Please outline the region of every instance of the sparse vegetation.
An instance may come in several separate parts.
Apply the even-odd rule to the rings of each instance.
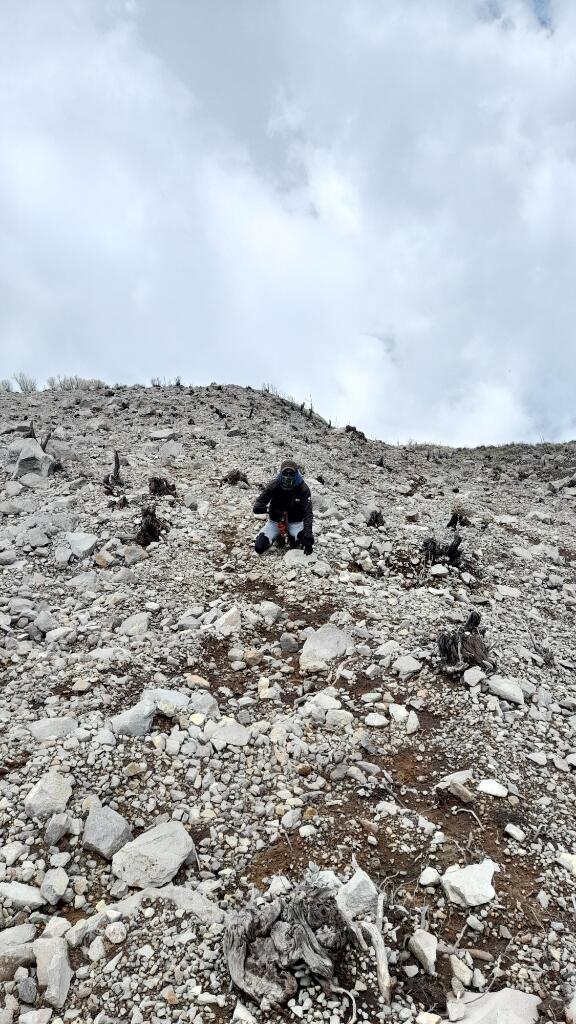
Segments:
[[[0,379],[0,392],[10,393],[14,391],[14,387],[12,383],[9,379]]]
[[[157,376],[151,378],[150,383],[151,386],[156,388],[163,387],[176,387],[180,388],[183,386],[181,376],[177,375],[174,379],[161,378]]]
[[[314,412],[312,398],[310,397],[308,405],[304,402],[297,402],[295,398],[291,395],[284,393],[274,385],[270,383],[264,383],[261,390],[265,393],[277,398],[288,405],[295,410],[299,411],[308,418],[312,419]]]
[[[21,393],[28,394],[36,392],[38,388],[36,380],[23,372],[20,372],[13,375],[14,380],[18,386]]]
[[[58,375],[56,376],[50,376],[47,380],[47,388],[51,390],[60,391],[87,390],[100,390],[106,387],[106,383],[97,378],[83,378],[77,375],[65,376]]]

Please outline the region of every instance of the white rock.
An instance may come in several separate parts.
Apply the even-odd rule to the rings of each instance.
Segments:
[[[339,728],[344,728],[349,725],[354,721],[354,715],[349,711],[342,709],[336,709],[330,710],[326,713],[326,724],[328,727]]]
[[[141,701],[131,708],[112,717],[110,722],[113,732],[118,735],[137,736],[146,736],[150,730],[156,708],[153,702]]]
[[[53,1013],[53,1009],[45,1008],[46,1009],[32,1010],[21,1012],[18,1020],[18,1024],[48,1024]]]
[[[119,944],[125,941],[127,934],[126,927],[122,921],[111,922],[106,928],[105,933],[106,938],[113,944]]]
[[[453,976],[457,978],[465,987],[471,987],[473,976],[473,971],[467,964],[456,955],[452,954],[449,958],[450,965]]]
[[[418,929],[412,936],[409,941],[408,946],[411,952],[423,967],[426,972],[430,975],[436,975],[437,937],[423,929]]]
[[[393,670],[399,674],[401,678],[407,678],[412,675],[418,673],[422,667],[422,663],[410,655],[404,655],[399,657],[394,661],[392,666]]]
[[[12,905],[16,909],[22,909],[28,906],[31,910],[35,910],[45,905],[45,900],[41,893],[39,888],[18,882],[0,882],[0,899],[9,900]]]
[[[478,783],[477,790],[479,792],[496,797],[502,798],[508,796],[508,790],[504,785],[493,779],[483,779]]]
[[[504,832],[516,841],[522,843],[526,837],[526,833],[520,828],[512,823],[508,823],[505,828]]]
[[[169,717],[173,717],[181,711],[187,708],[191,701],[191,695],[177,690],[173,690],[166,688],[155,688],[153,689],[145,689],[141,696],[141,701],[153,704],[159,712]],[[205,694],[206,701],[214,701],[210,694]],[[195,706],[193,710],[199,710]]]
[[[257,1024],[256,1018],[252,1014],[239,1000],[236,1004],[233,1014],[232,1020],[232,1024]]]
[[[44,718],[32,723],[28,726],[30,732],[35,739],[40,742],[53,738],[62,738],[74,731],[77,727],[78,723],[76,719],[69,717],[61,717],[57,718]]]
[[[79,559],[83,559],[92,553],[96,547],[98,542],[98,538],[95,534],[80,532],[67,532],[64,537],[65,543],[75,557]]]
[[[389,706],[389,713],[394,722],[399,723],[403,723],[407,722],[409,715],[408,709],[403,705],[392,703]]]
[[[557,854],[556,859],[557,863],[567,869],[572,875],[576,876],[576,854],[571,854],[566,851],[561,851]]]
[[[333,688],[327,688],[312,695],[307,703],[312,703],[324,711],[341,708],[341,701],[335,696],[336,692]]]
[[[36,931],[34,924],[28,923],[5,928],[0,933],[0,957],[5,955],[12,950],[18,947],[32,943],[35,939]]]
[[[44,819],[48,818],[53,814],[64,811],[72,793],[72,787],[68,778],[61,775],[55,771],[49,771],[32,788],[27,795],[24,802],[26,812],[29,817]]]
[[[389,721],[385,715],[377,713],[369,713],[365,718],[365,724],[370,727],[380,728],[384,727],[389,724]]]
[[[54,464],[54,458],[49,454],[44,452],[39,442],[34,437],[26,440],[20,449],[15,467],[12,474],[12,478],[16,480],[24,476],[29,473],[38,473],[44,476],[48,476],[51,471]]]
[[[485,672],[477,665],[465,670],[463,674],[463,681],[469,686],[477,685],[486,678]]]
[[[6,928],[0,932],[0,983],[13,980],[16,969],[33,964],[35,959],[32,944],[35,938],[35,926],[31,924],[24,924]]]
[[[463,1000],[466,1007],[465,1024],[536,1024],[538,1017],[538,1007],[541,1001],[540,997],[510,988],[505,988],[495,992],[487,993],[479,997],[477,993],[466,993]]]
[[[524,704],[524,694],[521,687],[518,682],[512,679],[496,675],[489,678],[487,682],[490,692],[499,698],[518,705]]]
[[[436,868],[432,867],[427,867],[422,872],[419,878],[419,884],[422,886],[435,886],[439,884],[440,880],[440,875]]]
[[[44,1000],[56,1009],[62,1008],[66,999],[73,974],[68,959],[68,944],[64,938],[52,938],[46,939],[40,938],[34,942],[34,952],[36,956],[38,983],[40,987],[45,988]]]
[[[240,630],[242,625],[240,610],[235,605],[215,621],[214,627],[221,635],[228,636]]]
[[[27,845],[18,841],[13,841],[0,848],[0,861],[3,861],[7,867],[11,867],[23,854],[27,853],[29,849]]]
[[[408,717],[406,721],[406,731],[407,735],[411,735],[419,731],[420,725],[418,717],[414,710],[410,710]]]
[[[55,906],[65,894],[69,880],[66,872],[62,867],[50,868],[46,873],[41,885],[40,890],[42,895],[51,906]]]
[[[216,727],[214,731],[210,736],[210,741],[215,749],[219,751],[228,746],[237,747],[243,747],[249,745],[251,733],[245,726],[233,719],[224,719]]]
[[[344,655],[351,642],[350,636],[332,623],[325,623],[317,630],[307,637],[301,652],[299,662],[301,671],[311,673],[325,670],[330,662],[336,658]]]
[[[110,807],[101,805],[98,801],[94,801],[91,805],[84,829],[82,843],[85,849],[92,850],[110,861],[114,854],[132,839],[132,832],[129,822],[121,815]]]
[[[122,622],[118,629],[119,634],[133,637],[144,634],[148,631],[149,621],[149,616],[147,612],[139,612],[131,615]]]
[[[440,578],[445,577],[449,575],[449,570],[447,566],[440,563],[438,563],[431,566],[430,571],[430,575],[433,577]]]
[[[156,888],[163,886],[172,879],[194,848],[192,839],[181,823],[173,820],[156,826],[146,831],[113,855],[111,872],[130,886],[141,888],[151,887]]]
[[[464,908],[483,905],[493,899],[496,894],[492,884],[492,879],[497,866],[492,860],[486,859],[479,864],[472,864],[462,868],[456,867],[448,868],[440,880],[446,896],[452,902]]]

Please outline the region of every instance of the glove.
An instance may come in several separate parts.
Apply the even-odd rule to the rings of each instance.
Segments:
[[[253,514],[258,515],[266,514],[267,510],[267,506],[261,506],[255,505],[253,509]]]
[[[308,536],[303,538],[302,542],[304,554],[307,556],[311,555],[313,550],[313,545],[314,541],[312,536]]]

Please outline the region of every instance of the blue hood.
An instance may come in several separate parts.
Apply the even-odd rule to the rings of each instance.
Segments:
[[[303,477],[299,470],[297,470],[294,476],[294,488],[300,486],[304,481]],[[278,485],[282,487],[282,474],[278,473],[276,480]],[[288,489],[287,487],[282,489]]]

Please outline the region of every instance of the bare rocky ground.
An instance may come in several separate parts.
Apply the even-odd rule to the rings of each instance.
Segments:
[[[1,1024],[57,1022],[302,1020],[330,1024],[358,1021],[559,1022],[576,1019],[576,476],[576,443],[458,450],[429,446],[393,447],[367,440],[355,429],[337,430],[273,395],[232,386],[0,394],[0,940]],[[352,857],[370,877],[383,907],[382,929],[393,987],[390,1007],[378,991],[374,954],[346,941],[335,965],[339,991],[321,984],[305,964],[294,965],[298,990],[281,1009],[263,1009],[232,987],[222,946],[227,927],[247,904],[262,910],[297,889],[311,863],[345,881],[353,874]],[[315,555],[272,549],[260,560],[251,547],[260,523],[250,510],[261,483],[291,454],[301,460],[315,505]],[[437,635],[464,624],[473,610],[479,612],[489,655],[485,665],[446,666],[438,656]],[[423,541],[453,539],[447,525],[455,508],[463,522],[459,565],[423,558]],[[157,542],[137,544],[143,509],[153,505],[164,526]],[[149,478],[166,476],[176,493],[150,496]],[[224,480],[233,469],[246,473],[247,483]],[[120,455],[119,479],[113,475],[115,449]]]

